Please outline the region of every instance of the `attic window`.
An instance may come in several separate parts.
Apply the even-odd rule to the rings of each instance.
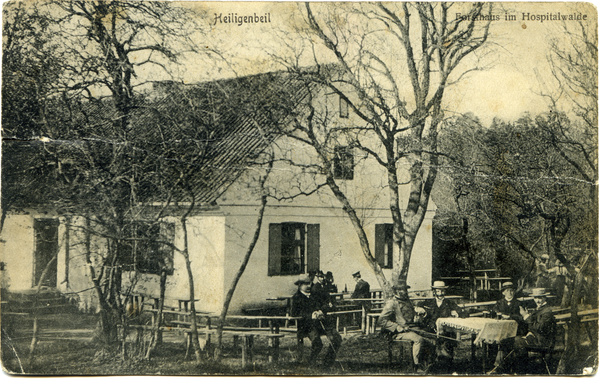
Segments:
[[[339,102],[340,118],[348,118],[349,116],[349,106],[346,100],[344,99],[340,96],[339,98]]]
[[[333,163],[333,173],[335,179],[352,180],[354,176],[354,157],[353,153],[352,148],[345,146],[339,146],[335,148]]]

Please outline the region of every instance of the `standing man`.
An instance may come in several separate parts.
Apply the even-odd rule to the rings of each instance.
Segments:
[[[370,287],[369,283],[362,279],[361,276],[360,271],[356,271],[356,272],[352,274],[353,277],[356,283],[354,292],[352,294],[351,298],[371,298],[370,291]]]
[[[445,298],[447,287],[443,281],[434,281],[432,288],[434,298],[423,301],[420,305],[425,313],[424,319],[425,327],[430,333],[437,333],[437,322],[438,318],[459,317],[465,317],[463,310],[453,300]],[[452,361],[454,350],[457,344],[456,341],[439,337],[436,342],[438,361],[447,363],[441,363],[449,365]],[[445,332],[441,335],[451,338],[455,337],[451,332]]]
[[[502,292],[503,298],[497,302],[492,311],[495,317],[504,320],[508,319],[515,320],[518,324],[517,335],[524,335],[527,331],[527,327],[521,314],[522,303],[515,297],[515,290],[512,282],[506,282],[502,284]],[[507,352],[510,352],[514,343],[512,339],[507,339],[499,343],[498,347],[498,351],[494,365],[495,367],[499,367],[502,363]]]
[[[548,265],[549,259],[549,254],[541,254],[540,259],[536,259],[536,277],[535,288],[546,288],[550,286],[549,281]]]
[[[316,365],[317,358],[323,346],[320,335],[327,335],[331,343],[327,348],[324,361],[324,366],[330,366],[334,363],[337,352],[342,343],[342,339],[331,320],[327,318],[328,306],[322,304],[318,297],[311,296],[311,278],[308,276],[301,276],[295,283],[298,287],[297,291],[293,296],[291,301],[292,305],[291,316],[302,318],[298,322],[297,338],[300,342],[307,336],[311,342],[311,354],[309,360],[309,365]]]
[[[426,367],[423,361],[423,357],[422,353],[430,350],[424,350],[422,349],[432,347],[434,343],[416,333],[416,326],[414,322],[415,313],[415,309],[408,296],[408,286],[404,280],[397,285],[392,286],[394,296],[386,301],[385,305],[379,319],[379,323],[383,332],[392,340],[400,340],[413,342],[413,360],[418,373],[426,372]]]
[[[311,295],[316,299],[319,304],[323,305],[327,305],[329,311],[332,311],[334,306],[329,293],[325,286],[325,274],[320,270],[315,274],[314,281],[311,287]]]
[[[357,299],[362,299],[371,298],[370,287],[369,283],[362,279],[361,276],[360,271],[355,271],[352,275],[356,282],[355,289],[350,298]],[[370,301],[362,300],[364,301],[358,301],[357,304],[359,306],[363,309],[363,315],[360,319],[358,324],[361,329],[363,328],[363,324],[365,321],[366,315],[371,311],[371,305]]]
[[[568,270],[567,270],[562,262],[558,258],[555,263],[555,267],[548,270],[554,277],[553,284],[554,291],[556,295],[557,306],[562,306],[563,297],[565,292],[565,287],[567,283]]]

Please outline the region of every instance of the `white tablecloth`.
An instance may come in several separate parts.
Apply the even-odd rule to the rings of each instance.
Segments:
[[[437,321],[437,330],[439,334],[445,328],[449,328],[460,331],[477,335],[474,342],[475,344],[488,343],[498,343],[504,339],[511,338],[516,336],[518,324],[513,320],[498,320],[487,318],[472,317],[468,318],[439,318]]]

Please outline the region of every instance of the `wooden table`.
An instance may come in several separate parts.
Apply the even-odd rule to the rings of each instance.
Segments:
[[[485,365],[487,349],[487,345],[493,343],[498,343],[505,339],[514,338],[517,332],[518,324],[515,320],[499,320],[488,318],[470,317],[468,318],[439,318],[436,323],[438,335],[447,330],[455,331],[459,334],[466,333],[471,335],[471,362],[474,366],[475,358],[475,350],[477,345],[483,346],[484,350],[483,359],[483,371],[485,374]]]

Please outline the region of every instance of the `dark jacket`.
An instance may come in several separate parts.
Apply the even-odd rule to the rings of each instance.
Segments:
[[[527,331],[527,327],[520,312],[520,307],[524,305],[515,297],[510,303],[504,298],[500,299],[493,308],[492,311],[494,317],[499,314],[509,315],[509,319],[517,321],[518,325],[518,330],[517,335],[524,335]]]
[[[457,312],[460,318],[463,318],[467,316],[465,312],[456,304],[456,302],[450,299],[444,298],[440,306],[438,308],[435,298],[433,299],[428,299],[421,302],[419,306],[423,307],[426,310],[427,314],[424,321],[426,328],[434,332],[437,329],[436,324],[438,318],[446,318],[451,317],[451,313],[453,310]]]
[[[326,315],[330,308],[326,305],[322,305],[318,297],[313,297],[313,294],[309,297],[298,291],[292,296],[291,303],[291,315],[294,317],[298,317],[302,318],[298,322],[298,337],[300,338],[308,336],[309,332],[316,328],[322,334],[326,333],[322,327],[329,328],[331,324],[330,318],[326,318],[323,320],[316,320],[312,319],[313,312],[320,310]]]
[[[544,347],[552,347],[554,344],[556,333],[556,322],[550,306],[547,304],[540,308],[532,311],[529,318],[525,321],[528,325],[529,332],[533,333],[535,340],[532,344]]]
[[[360,279],[356,284],[354,292],[353,292],[351,297],[354,298],[369,298],[371,297],[370,292],[370,284],[362,279]]]
[[[411,301],[400,299],[394,297],[386,301],[386,302],[379,318],[379,323],[381,327],[382,331],[391,333],[404,332],[410,327],[412,327],[415,315],[414,307]]]
[[[332,307],[333,303],[331,297],[329,293],[321,283],[313,283],[311,287],[311,298],[314,297],[317,303],[323,308]]]

